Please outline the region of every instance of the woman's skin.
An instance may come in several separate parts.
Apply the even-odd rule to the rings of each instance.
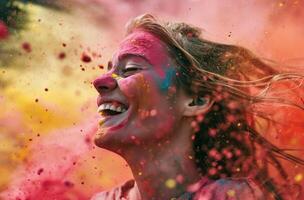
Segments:
[[[125,38],[114,55],[112,60],[113,66],[107,73],[100,76],[94,81],[94,85],[100,94],[97,101],[98,107],[104,102],[112,102],[116,105],[123,105],[127,110],[120,114],[108,116],[106,111],[101,112],[100,127],[95,139],[96,145],[114,152],[122,156],[130,166],[139,190],[143,200],[160,199],[168,199],[182,195],[186,191],[188,186],[201,179],[194,160],[194,153],[192,149],[192,136],[194,131],[191,125],[196,116],[202,115],[210,109],[212,102],[209,98],[204,105],[195,105],[191,104],[196,97],[187,95],[184,91],[175,84],[176,72],[176,65],[169,55],[167,48],[164,43],[152,34],[141,30],[136,30]],[[175,180],[176,186],[170,188],[173,184]]]

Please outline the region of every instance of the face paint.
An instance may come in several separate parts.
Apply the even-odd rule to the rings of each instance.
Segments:
[[[118,79],[119,81],[122,77],[114,73],[113,74],[112,72],[111,77],[118,81]]]
[[[162,91],[168,91],[169,87],[173,84],[173,80],[175,76],[176,72],[175,68],[173,67],[166,69],[165,74],[165,76],[163,80],[159,83],[159,87],[160,87]]]
[[[101,79],[109,79],[109,76],[117,81],[117,87],[100,94],[100,98],[110,98],[125,99],[128,104],[128,109],[123,113],[109,117],[112,118],[105,122],[100,126],[102,134],[95,140],[97,145],[115,151],[115,148],[126,148],[127,144],[137,145],[151,143],[164,138],[174,129],[174,127],[182,117],[181,107],[178,104],[179,100],[177,95],[172,95],[169,89],[174,86],[174,79],[176,72],[174,65],[167,51],[165,44],[156,37],[150,33],[139,30],[131,34],[123,41],[113,59],[113,68],[106,74],[98,78],[102,81],[94,81],[105,84],[105,85],[95,85],[96,88],[106,86],[107,83]],[[135,68],[135,70],[124,74],[125,70]],[[136,144],[132,138],[136,138]]]
[[[158,75],[163,79],[166,75],[164,70],[168,65],[170,61],[167,50],[160,40],[156,37],[149,33],[139,30],[129,35],[122,43],[119,48],[118,52],[114,55],[113,60],[114,65],[126,55],[138,55],[144,57],[155,69]]]

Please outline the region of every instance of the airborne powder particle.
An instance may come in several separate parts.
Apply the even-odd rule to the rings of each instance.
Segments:
[[[61,52],[58,54],[58,58],[61,60],[65,58],[66,56],[67,55],[63,52]]]
[[[37,172],[37,173],[39,176],[42,172],[43,174],[44,169],[42,168],[40,168]]]
[[[81,59],[82,61],[87,63],[91,62],[91,57],[84,53],[83,52]]]
[[[22,48],[28,53],[30,53],[32,50],[30,43],[26,42],[22,43]]]

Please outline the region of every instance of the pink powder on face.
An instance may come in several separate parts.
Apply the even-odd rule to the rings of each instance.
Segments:
[[[155,68],[155,70],[161,78],[165,78],[165,68],[169,66],[170,59],[169,58],[168,53],[162,41],[152,34],[142,30],[136,30],[128,36],[125,39],[120,45],[118,52],[114,55],[113,60],[115,65],[122,59],[127,55],[137,55],[146,58],[149,63]]]

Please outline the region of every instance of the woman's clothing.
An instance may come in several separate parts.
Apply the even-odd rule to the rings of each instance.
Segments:
[[[266,199],[261,191],[255,183],[251,179],[241,178],[236,179],[232,178],[226,178],[228,179],[211,180],[203,179],[197,183],[195,185],[191,191],[185,193],[177,198],[172,198],[172,200],[235,200],[262,200]],[[102,192],[94,196],[91,200],[141,200],[139,191],[136,184],[134,180],[130,180],[119,186],[114,188],[108,191]]]

